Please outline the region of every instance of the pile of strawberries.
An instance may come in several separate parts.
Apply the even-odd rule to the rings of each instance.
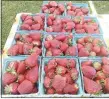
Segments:
[[[99,34],[100,33],[99,28],[99,26],[97,22],[92,18],[87,19],[87,18],[79,16],[78,16],[73,19],[73,20],[75,24],[75,33],[80,34],[86,33],[89,34]]]
[[[63,4],[59,4],[55,1],[49,1],[48,4],[43,5],[42,8],[42,12],[45,13],[53,14],[58,15],[62,15],[64,12],[65,8]]]
[[[106,46],[105,48],[104,42],[99,38],[94,37],[90,36],[85,36],[87,37],[82,37],[77,40],[78,55],[80,57],[96,56],[108,56],[109,55],[109,51],[108,50]]]
[[[3,81],[4,94],[24,94],[37,93],[38,91],[38,87],[37,89],[36,85],[38,82],[38,70],[39,66],[37,53],[36,55],[35,53],[31,55],[24,60],[18,61],[13,61],[9,63],[7,69],[6,67],[6,71],[3,75],[3,76],[2,83]]]
[[[83,75],[84,85],[85,91],[90,94],[98,94],[105,93],[109,93],[109,58],[105,57],[104,58],[103,56],[102,61],[98,62],[100,61],[94,61],[94,62],[90,60],[85,61],[81,63],[81,66],[83,67],[81,67]]]
[[[68,15],[77,16],[81,16],[88,15],[89,11],[88,8],[82,7],[83,6],[80,7],[73,5],[71,1],[67,3],[67,13]]]
[[[59,34],[57,35],[47,35],[45,39],[44,45],[46,49],[46,56],[76,56],[76,46],[73,46],[72,44],[72,40],[73,36],[71,35]]]
[[[21,34],[17,33],[15,36],[15,41],[16,43],[9,48],[8,51],[8,55],[14,56],[19,55],[29,55],[33,53],[37,53],[35,54],[40,55],[42,54],[42,34],[38,32],[34,33],[36,32],[28,34]]]
[[[45,64],[44,69],[45,73],[44,82],[44,86],[46,90],[46,94],[78,94],[79,88],[79,87],[76,82],[77,78],[78,80],[78,75],[79,75],[77,70],[76,67],[76,61],[74,59],[58,58],[53,58],[55,59],[51,59]]]
[[[58,16],[56,16],[52,14],[50,14],[49,16],[48,14],[47,20],[47,24],[46,31],[49,32],[72,32],[73,28],[74,30],[75,24],[72,19],[65,17],[62,18]]]
[[[20,30],[29,30],[27,31],[34,30],[44,30],[44,29],[45,15],[43,14],[38,14],[33,16],[25,14],[22,14],[21,17],[22,23],[20,27]]]

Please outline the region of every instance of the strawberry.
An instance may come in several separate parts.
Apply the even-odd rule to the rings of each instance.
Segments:
[[[94,39],[94,38],[90,36],[86,36],[85,38],[84,36],[84,42],[87,43],[92,43]]]
[[[78,78],[78,72],[76,68],[72,68],[70,71],[70,74],[73,81],[77,80]]]
[[[30,50],[34,47],[33,46],[32,44],[25,43],[23,47],[23,51],[25,55],[26,55],[30,54]]]
[[[17,52],[21,55],[24,54],[23,47],[24,49],[24,44],[17,44],[18,46],[19,52]]]
[[[96,78],[97,80],[101,80],[106,78],[105,74],[101,71],[98,71],[96,74]]]
[[[21,36],[21,34],[17,33],[15,36],[15,40],[20,40]]]
[[[84,14],[88,14],[88,12],[89,12],[87,8],[81,8],[81,9]]]
[[[97,54],[95,52],[91,51],[90,54],[90,56],[96,56]]]
[[[33,23],[32,19],[29,19],[23,22],[23,24],[25,24],[32,25]]]
[[[75,27],[75,23],[73,22],[67,22],[66,27],[67,30],[70,30],[74,28]]]
[[[63,53],[64,52],[67,50],[68,46],[68,44],[64,43],[62,43],[60,47],[60,49]]]
[[[31,15],[27,15],[24,21],[31,19],[32,19],[32,16]]]
[[[21,18],[23,22],[28,15],[26,14],[22,14],[21,17]]]
[[[54,69],[50,69],[52,70],[47,71],[46,76],[47,74],[47,78],[48,76],[51,80],[53,78],[55,74],[55,70]],[[45,70],[45,72],[46,72],[46,71]]]
[[[55,94],[55,90],[53,88],[49,88],[48,90],[47,88],[47,94]]]
[[[51,19],[51,18],[48,17],[47,22],[48,27],[49,26],[53,25],[53,23]]]
[[[60,48],[60,42],[57,40],[51,40],[50,43],[51,47],[54,48]]]
[[[10,46],[12,47],[8,49],[8,55],[15,56],[19,54],[19,49],[18,45],[12,45],[14,46]]]
[[[109,54],[109,53],[106,47],[102,46],[100,50],[101,55],[104,56],[108,56]]]
[[[31,67],[38,66],[38,60],[37,62],[38,58],[38,57],[36,53],[34,53],[32,54],[26,58],[25,63],[28,67]]]
[[[67,12],[68,15],[72,15],[75,16],[76,14],[76,12],[69,10]]]
[[[55,76],[52,83],[52,87],[57,91],[62,91],[66,85],[66,78],[59,75],[55,75]]]
[[[81,65],[84,66],[86,65],[87,67],[87,65],[90,66],[92,65],[92,61],[90,60],[88,60],[83,62],[82,61]]]
[[[53,35],[48,35],[46,38],[47,41],[49,41],[53,40]]]
[[[19,63],[18,61],[14,61],[10,62],[6,70],[8,72],[13,72],[13,73],[17,71],[17,70]]]
[[[63,76],[66,77],[66,81],[68,84],[72,84],[73,82],[73,81],[71,77],[70,73],[67,73]]]
[[[53,69],[57,66],[56,60],[54,59],[50,60],[48,62],[48,70]]]
[[[32,41],[34,47],[35,46],[40,47],[41,45],[41,41]]]
[[[99,46],[95,46],[91,49],[96,53],[99,53],[100,51],[100,47]]]
[[[37,23],[41,24],[43,21],[41,17],[42,16],[33,16],[33,19],[35,23]]]
[[[18,89],[19,84],[15,82],[14,82],[10,84],[5,86],[4,91],[5,94],[18,94],[17,87]]]
[[[58,5],[56,1],[49,1],[49,5],[53,7],[57,7]]]
[[[52,55],[55,56],[62,56],[63,54],[61,50],[59,49],[52,49]]]
[[[12,83],[16,81],[17,77],[15,74],[9,73],[7,72],[3,74],[3,76],[2,81],[4,86]]]
[[[83,78],[84,80],[84,87],[86,92],[90,94],[96,94],[100,92],[102,88],[101,85],[90,79],[84,76]]]
[[[23,81],[25,78],[23,74],[19,74],[18,77],[17,82],[19,83],[23,82]]]
[[[79,38],[77,41],[77,43],[79,43],[83,45],[84,43],[84,38]]]
[[[65,9],[63,4],[58,4],[58,7],[61,12],[64,12]]]
[[[48,48],[46,49],[50,48],[50,42],[49,41],[45,41],[44,44],[45,48]]]
[[[52,52],[51,51],[47,51],[46,54],[46,56],[52,56]]]
[[[73,84],[67,84],[64,89],[63,92],[66,94],[77,94],[77,93],[79,89],[78,85],[75,83]]]
[[[22,30],[31,30],[31,27],[27,24],[22,24],[20,28]]]
[[[48,71],[48,66],[44,66],[44,69],[45,73],[48,73],[49,69]]]
[[[40,48],[36,47],[35,47],[28,52],[32,53],[36,53],[37,55],[41,55],[42,51]]]
[[[104,58],[103,56],[102,61],[104,65],[109,65],[109,58],[105,57]]]
[[[95,62],[94,61],[93,66],[97,71],[101,70],[102,66],[101,68],[101,63],[99,62]]]
[[[24,80],[18,87],[18,89],[17,89],[20,94],[28,94],[32,92],[34,86],[33,85],[29,80]]]
[[[78,29],[77,28],[76,33],[80,34],[81,33],[85,33],[85,30],[83,29]]]
[[[36,66],[26,72],[26,76],[25,76],[27,80],[31,81],[32,83],[36,83],[38,80],[38,67]]]
[[[59,75],[64,75],[66,72],[66,68],[62,66],[57,66],[56,69],[56,74]]]
[[[53,32],[61,32],[62,30],[62,24],[57,24],[59,25],[54,25],[52,26],[53,30]]]
[[[24,73],[26,70],[26,65],[24,61],[20,61],[17,69],[17,73],[20,74]]]
[[[34,30],[40,30],[41,29],[41,25],[39,24],[35,24],[31,26],[31,29]]]
[[[103,73],[107,76],[109,76],[109,65],[103,65],[102,68]]]
[[[76,64],[76,61],[73,59],[69,59],[68,62],[67,67],[70,68],[75,68]]]
[[[64,34],[60,34],[62,35],[58,35],[54,38],[59,41],[64,41],[66,37],[66,35]]]
[[[50,78],[46,76],[45,75],[44,82],[44,87],[46,88],[50,88],[51,87],[51,83],[52,83]]]
[[[32,93],[37,93],[38,91],[37,87],[35,85],[32,91]]]
[[[76,46],[71,46],[70,48],[69,46],[65,53],[67,55],[72,56],[76,56]]]
[[[32,33],[28,36],[31,37],[33,40],[40,41],[42,37],[43,36],[39,33]]]
[[[49,8],[49,12],[52,13],[55,11],[55,7],[51,7],[53,8]]]
[[[109,93],[109,78],[106,78],[105,81],[105,88],[107,93]]]
[[[83,28],[82,24],[76,24],[75,27],[76,31],[78,29],[82,29]]]
[[[90,43],[86,43],[84,47],[89,51],[92,51],[93,45]]]
[[[80,58],[81,57],[85,57],[89,56],[89,51],[85,48],[81,48],[81,49],[78,54]]]
[[[84,47],[83,45],[78,43],[77,46],[79,52],[80,50],[80,49]]]
[[[84,76],[90,78],[88,79],[92,79],[95,78],[96,74],[96,70],[92,67],[90,66],[84,66],[83,65],[82,70]]]
[[[46,28],[46,32],[53,32],[53,28],[51,26]]]
[[[56,61],[58,65],[66,67],[68,62],[69,61],[65,58],[61,58],[63,59],[60,58],[57,58]]]
[[[86,32],[90,34],[90,33],[94,33],[94,28],[91,27],[93,26],[87,26],[85,29]]]
[[[76,12],[76,16],[83,16],[83,12],[81,11],[77,13]],[[79,11],[79,10],[78,9],[78,11]]]

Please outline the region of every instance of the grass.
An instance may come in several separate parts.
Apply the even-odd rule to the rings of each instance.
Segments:
[[[109,14],[109,1],[93,1],[94,4],[98,14]]]

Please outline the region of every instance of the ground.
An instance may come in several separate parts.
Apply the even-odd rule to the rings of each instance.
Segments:
[[[12,25],[14,21],[16,14],[22,12],[28,12],[35,13],[40,12],[41,4],[42,6],[42,1],[2,1],[2,50],[3,48],[9,33]],[[102,14],[109,14],[109,2],[107,1],[94,1],[95,6],[97,10],[97,13]],[[80,1],[71,1],[75,3],[76,2],[78,3],[79,2],[81,3],[81,1]],[[88,3],[88,1],[82,1],[83,4],[84,3]],[[62,2],[61,0],[60,2]]]

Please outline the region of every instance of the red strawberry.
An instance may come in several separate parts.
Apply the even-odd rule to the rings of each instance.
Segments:
[[[41,29],[41,25],[39,24],[35,24],[31,26],[31,29],[34,30],[40,30]]]
[[[37,87],[35,85],[32,91],[32,93],[37,93],[38,91]]]
[[[79,89],[78,85],[74,83],[75,84],[67,84],[64,89],[65,90],[63,90],[65,94],[77,94],[77,93]]]
[[[62,34],[61,35],[57,35],[55,38],[55,39],[60,41],[64,41],[66,37],[66,35]]]
[[[28,80],[24,80],[18,87],[18,92],[21,94],[28,94],[32,92],[33,88],[33,84]]]
[[[32,25],[33,23],[32,19],[29,19],[23,22],[23,24],[25,24]]]
[[[19,52],[17,52],[21,55],[24,54],[23,48],[24,46],[24,44],[17,44],[18,46]]]
[[[20,61],[17,69],[17,73],[20,74],[24,73],[26,70],[26,65],[24,61]]]
[[[49,4],[50,6],[54,7],[58,6],[57,2],[55,1],[50,1]]]
[[[51,79],[49,77],[45,76],[44,81],[44,87],[46,88],[50,88],[51,86]]]
[[[90,56],[96,56],[97,54],[95,52],[91,51],[90,54]]]
[[[77,41],[77,43],[79,43],[83,45],[84,43],[84,38],[79,38]]]
[[[100,47],[99,46],[95,46],[91,49],[96,53],[99,53],[100,51]]]
[[[83,12],[81,11],[77,13],[76,12],[76,16],[82,16],[83,14]]]
[[[68,15],[72,15],[75,16],[76,14],[76,12],[69,10],[67,12]]]
[[[32,44],[25,43],[23,47],[23,51],[25,55],[26,55],[30,54],[30,50],[34,47],[33,46]]]
[[[69,61],[65,58],[57,58],[56,61],[58,65],[66,67],[68,62]]]
[[[85,38],[84,36],[84,42],[87,43],[92,43],[94,39],[94,38],[90,36],[86,36]]]
[[[59,25],[54,25],[52,26],[53,30],[53,32],[61,32],[62,30],[62,24],[57,24]]]
[[[49,41],[45,41],[44,44],[45,48],[48,48],[46,49],[50,48],[50,42]]]
[[[47,24],[48,26],[52,26],[53,24],[52,20],[50,19],[52,18],[48,18],[47,20]]]
[[[56,16],[52,14],[51,14],[48,16],[52,21],[56,19],[55,18]]]
[[[108,94],[109,92],[109,78],[106,78],[105,81],[105,88]]]
[[[50,89],[47,89],[47,94],[54,94],[55,92],[56,91],[52,88],[48,88]]]
[[[81,8],[81,9],[84,14],[88,14],[88,12],[89,12],[87,8]]]
[[[7,69],[5,70],[8,72],[16,72],[19,64],[17,61],[14,61],[10,62]]]
[[[96,79],[99,80],[105,79],[106,78],[105,74],[101,71],[98,71],[96,75]]]
[[[85,65],[88,66],[86,65],[91,66],[92,65],[92,61],[88,60],[81,63],[83,64],[80,65],[85,66]]]
[[[22,14],[21,17],[21,18],[23,22],[28,15],[26,14]]]
[[[47,51],[46,54],[46,56],[52,56],[52,52],[51,51]]]
[[[102,67],[100,62],[95,62],[94,61],[93,66],[97,71],[101,70]]]
[[[17,33],[15,36],[15,40],[20,40],[21,36],[21,34]]]
[[[55,11],[55,7],[53,7],[49,9],[49,12],[52,13]]]
[[[78,54],[80,58],[81,57],[85,57],[89,56],[89,51],[85,48],[81,48],[81,49]]]
[[[106,47],[102,46],[100,50],[101,55],[104,56],[108,56],[109,53]]]
[[[76,31],[78,29],[82,29],[83,28],[82,24],[76,24],[75,27]]]
[[[66,78],[59,75],[55,75],[55,76],[52,83],[52,87],[57,91],[62,91],[66,85]]]
[[[19,54],[19,49],[18,45],[13,45],[13,47],[12,45],[10,49],[8,49],[8,55],[15,56]]]
[[[84,81],[84,87],[86,92],[90,94],[95,94],[100,92],[102,88],[101,85],[90,79],[86,77],[83,77]]]
[[[57,40],[51,40],[50,43],[51,47],[54,48],[60,48],[60,42]]]
[[[77,44],[78,51],[80,51],[80,49],[84,47],[82,44]]]
[[[62,56],[63,54],[61,50],[59,49],[52,49],[52,55],[55,56]]]
[[[67,30],[70,30],[74,28],[75,27],[75,23],[73,22],[67,22],[66,27]]]
[[[48,71],[48,66],[44,66],[44,69],[45,73],[48,73],[49,69]]]
[[[31,15],[27,15],[27,18],[26,16],[25,21],[33,18],[32,17]]]
[[[104,58],[103,56],[102,61],[104,65],[109,65],[109,58],[105,57]]]
[[[80,34],[81,33],[85,33],[85,30],[83,29],[78,29],[77,28],[76,33]]]
[[[20,28],[22,30],[31,30],[31,27],[27,24],[22,24]]]
[[[102,68],[103,73],[108,76],[109,76],[109,65],[103,65]]]
[[[61,12],[64,12],[65,9],[63,4],[58,4],[58,8],[59,8]]]
[[[32,41],[33,45],[39,47],[41,46],[41,41]]]
[[[55,59],[51,59],[53,60],[49,60],[48,63],[47,68],[48,66],[48,70],[56,68],[57,64]]]
[[[73,81],[77,80],[78,78],[78,72],[76,68],[72,68],[70,72],[71,77]]]
[[[36,47],[35,47],[28,52],[32,53],[36,53],[37,55],[41,55],[42,51],[40,48]]]
[[[16,81],[17,77],[15,74],[9,73],[7,72],[4,74],[3,75],[2,81],[4,86],[12,83]]]
[[[7,94],[18,94],[17,87],[18,89],[19,84],[15,82],[14,82],[10,84],[5,86],[4,93]]]
[[[42,37],[42,35],[41,34],[36,32],[37,33],[32,33],[29,35],[33,40],[40,41]]]
[[[47,27],[46,30],[46,32],[53,32],[53,28],[51,27]]]
[[[38,57],[36,53],[34,53],[27,57],[26,61],[25,59],[25,64],[29,67],[39,66],[38,65]]]
[[[86,32],[89,33],[94,33],[94,28],[91,27],[93,26],[89,26],[85,27]]]
[[[18,77],[17,82],[19,83],[23,82],[23,81],[25,78],[23,74],[19,74]]]
[[[27,80],[31,81],[32,83],[36,83],[38,80],[38,67],[36,66],[31,69],[27,71],[26,76],[25,76]]]
[[[89,66],[84,66],[83,65],[82,70],[84,76],[89,78],[92,79],[96,76],[96,71],[93,67]]]
[[[33,16],[33,19],[35,23],[37,23],[42,24],[43,22],[42,18],[40,17],[42,16]]]
[[[55,70],[54,69],[50,69],[52,70],[47,71],[46,75],[51,79],[53,78],[55,74]],[[45,70],[45,72],[46,72],[46,71]]]
[[[75,68],[76,64],[76,61],[73,59],[69,59],[68,62],[67,67],[70,68]]]
[[[68,44],[64,43],[62,43],[60,47],[60,49],[63,53],[64,52],[67,50],[68,46]]]
[[[56,74],[59,75],[64,75],[65,74],[67,69],[65,67],[61,66],[57,66],[56,69]]]
[[[69,84],[72,84],[73,82],[72,78],[71,77],[70,73],[67,73],[63,76],[67,78],[65,79],[68,81],[65,81]]]
[[[67,49],[65,54],[71,56],[76,56],[76,46],[72,46]]]
[[[47,41],[49,41],[53,40],[53,35],[48,35],[46,38]]]

